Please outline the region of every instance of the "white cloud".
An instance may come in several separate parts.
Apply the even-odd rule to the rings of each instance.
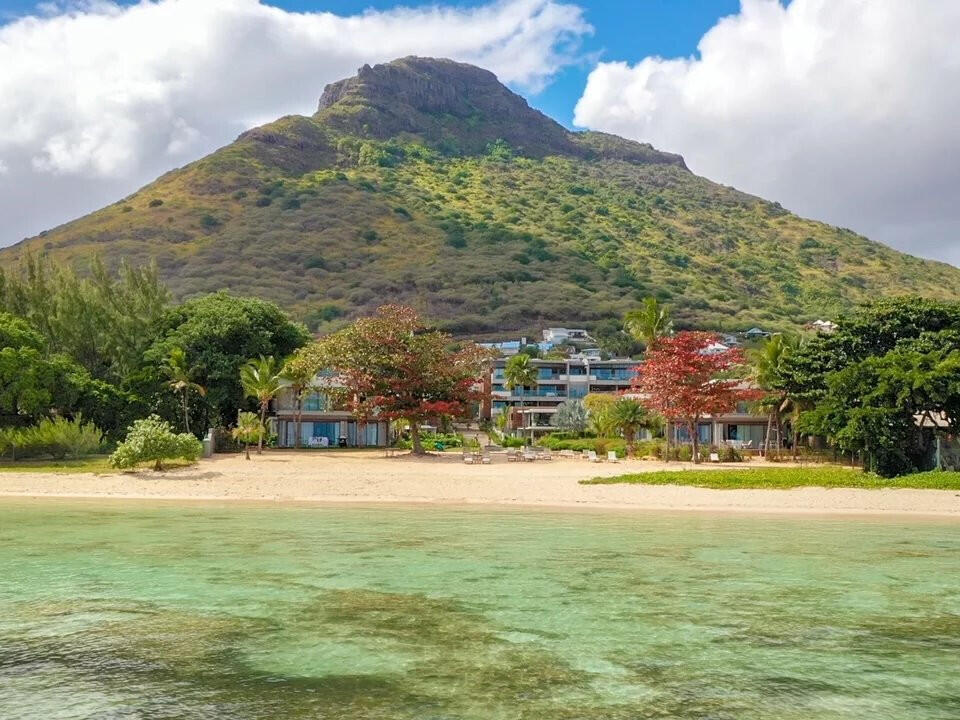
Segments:
[[[289,113],[313,114],[324,84],[354,74],[359,66],[411,54],[452,58],[488,67],[504,81],[536,92],[574,56],[578,39],[591,31],[579,7],[556,0],[501,0],[469,9],[438,6],[340,16],[327,12],[293,13],[253,0],[144,0],[132,7],[96,0],[75,5],[45,4],[39,16],[16,19],[0,27],[0,166],[8,171],[0,174],[0,246],[115,200],[174,166],[182,164],[232,140],[240,131]]]
[[[661,148],[682,153],[694,172],[777,201],[800,213],[852,228],[903,250],[960,264],[960,135],[955,131],[960,105],[960,2],[939,0],[795,0],[785,7],[775,0],[743,0],[739,14],[722,19],[699,41],[699,58],[667,59],[648,57],[633,66],[619,62],[601,63],[591,74],[575,114],[576,124],[648,141]]]

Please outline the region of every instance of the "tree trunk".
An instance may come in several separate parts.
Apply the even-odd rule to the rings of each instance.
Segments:
[[[158,472],[163,470],[163,468],[162,463],[160,459],[156,459],[154,467],[154,471]]]
[[[768,415],[768,421],[766,429],[764,444],[764,457],[769,459],[770,439],[771,431],[773,423],[774,410],[771,409],[770,413]]]
[[[699,449],[698,426],[698,422],[689,423],[689,428],[692,444],[692,460],[694,464],[699,464]]]
[[[190,432],[189,423],[188,402],[187,397],[187,391],[185,388],[182,393],[182,399],[184,415],[185,425],[185,430],[188,434]]]
[[[246,460],[250,460],[249,443],[250,442],[248,442],[244,444],[245,450],[245,456]]]
[[[265,418],[267,406],[267,403],[261,403],[260,424],[258,438],[258,448],[257,453],[258,455],[262,454],[263,444],[263,439],[265,427]]]
[[[628,457],[633,457],[635,454],[635,450],[634,439],[635,433],[632,431],[627,431],[627,453]]]
[[[425,453],[421,444],[419,423],[412,421],[410,423],[410,429],[412,445],[412,452],[416,455],[424,455]]]
[[[298,393],[297,398],[295,425],[295,449],[300,449],[301,440],[302,418],[302,394]]]

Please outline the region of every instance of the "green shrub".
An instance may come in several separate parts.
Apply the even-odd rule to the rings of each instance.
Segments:
[[[153,199],[147,204],[152,208],[162,206],[164,202],[162,199]]]
[[[618,457],[626,457],[626,444],[624,440],[619,438],[599,438],[591,437],[571,438],[567,439],[563,437],[566,433],[554,433],[538,440],[539,445],[555,450],[572,450],[576,452],[582,452],[583,450],[592,451],[605,456],[608,451],[615,451]]]
[[[101,449],[103,432],[90,422],[84,423],[79,415],[75,420],[68,420],[64,418],[44,419],[34,426],[22,428],[7,428],[0,430],[0,456],[8,454],[12,459],[47,456],[57,459],[94,454]]]
[[[128,431],[127,437],[110,457],[111,466],[122,469],[131,468],[145,462],[154,462],[154,470],[163,470],[162,461],[174,459],[196,460],[202,452],[202,445],[196,437],[189,433],[175,434],[170,424],[156,415],[152,415],[148,418],[135,421]]]
[[[463,446],[464,440],[462,435],[451,433],[422,433],[420,437],[422,446],[428,450],[436,448],[439,443],[445,448],[458,448]],[[412,448],[412,441],[400,439],[396,444],[396,447],[408,449]]]
[[[677,450],[677,459],[681,461],[691,461],[693,456],[692,447],[691,445],[681,445]]]
[[[502,446],[508,448],[518,448],[526,446],[526,441],[522,438],[509,436],[505,436],[502,442]]]
[[[719,449],[719,455],[722,462],[743,462],[744,458],[741,452],[732,446],[726,445]]]

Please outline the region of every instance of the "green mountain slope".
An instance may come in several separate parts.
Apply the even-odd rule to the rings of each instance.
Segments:
[[[412,304],[440,324],[462,334],[532,329],[544,323],[589,323],[621,313],[649,293],[673,304],[680,323],[731,329],[755,325],[786,327],[834,314],[867,297],[911,292],[942,298],[960,295],[960,269],[907,256],[848,231],[797,217],[779,206],[691,174],[679,156],[602,133],[572,133],[533,109],[482,69],[442,60],[404,58],[327,86],[314,117],[290,116],[243,134],[232,144],[163,177],[120,202],[0,252],[4,265],[27,249],[80,265],[95,252],[107,260],[155,261],[174,292],[182,297],[222,288],[274,299],[314,325],[367,311],[389,300]]]

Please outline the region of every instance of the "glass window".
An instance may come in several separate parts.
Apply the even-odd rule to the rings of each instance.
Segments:
[[[307,396],[304,400],[303,410],[308,411],[322,411],[327,409],[326,397],[323,394],[314,392]]]

